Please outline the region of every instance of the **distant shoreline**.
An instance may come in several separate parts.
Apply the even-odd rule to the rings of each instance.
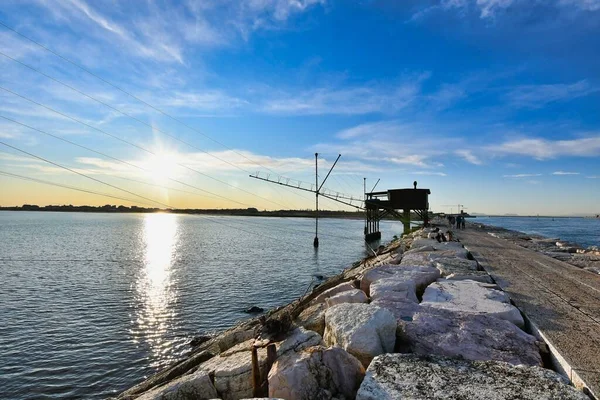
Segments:
[[[117,214],[140,213],[165,213],[199,215],[215,215],[236,216],[259,217],[307,217],[314,218],[315,214],[314,210],[292,210],[260,211],[256,208],[238,209],[171,209],[149,208],[133,206],[131,207],[106,205],[104,206],[53,206],[22,205],[24,206],[6,207],[0,207],[0,211],[39,212],[58,212],[89,213],[106,213]],[[355,219],[364,219],[364,213],[352,211],[341,211],[319,210],[319,218],[326,218]]]

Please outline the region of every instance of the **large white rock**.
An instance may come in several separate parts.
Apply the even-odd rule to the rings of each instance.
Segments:
[[[294,353],[280,358],[276,361],[268,375],[269,391],[269,396],[282,398],[288,400],[303,400],[322,399],[326,400],[337,398],[353,399],[364,377],[365,370],[360,361],[339,347],[327,348],[320,346],[307,349],[299,353]]]
[[[277,355],[282,356],[291,351],[298,352],[306,348],[323,344],[322,337],[317,333],[300,327],[293,330],[286,339],[280,342],[276,343]]]
[[[198,371],[189,375],[185,375],[172,381],[165,385],[154,389],[145,393],[136,399],[140,400],[183,400],[196,399],[200,400],[216,398],[218,394],[208,374],[203,371]]]
[[[430,266],[412,265],[382,265],[366,272],[361,279],[360,288],[370,296],[370,287],[372,283],[383,279],[392,278],[398,281],[413,282],[417,288],[426,286],[440,277],[439,270]]]
[[[535,338],[520,329],[510,322],[486,315],[463,313],[421,307],[419,311],[413,314],[412,322],[399,321],[397,346],[404,351],[424,355],[432,354],[444,356],[461,357],[472,360],[491,360],[502,361],[514,364],[541,365],[541,359]]]
[[[524,327],[524,321],[518,309],[509,303],[510,299],[506,293],[498,289],[494,289],[495,285],[487,284],[470,280],[455,281],[451,280],[441,281],[441,280],[428,286],[423,295],[423,299],[421,306],[478,314],[485,314],[509,321],[520,327]]]
[[[328,309],[325,314],[325,327],[324,340],[327,346],[337,346],[341,347],[356,357],[367,367],[373,357],[380,354],[393,351],[395,346],[397,324],[396,319],[389,310],[368,304],[339,304]]]
[[[427,266],[434,267],[434,260],[435,256],[431,256],[436,252],[418,252],[410,254],[405,253],[402,258],[400,265],[416,265]]]
[[[325,291],[317,296],[312,301],[312,303],[324,303],[326,299],[335,295],[341,293],[345,291],[356,289],[356,287],[350,282],[345,282]]]
[[[427,245],[416,247],[413,245],[409,251],[405,252],[405,255],[408,255],[416,253],[425,252],[431,252],[436,251],[436,248],[431,245]]]
[[[394,275],[387,278],[383,278],[371,283],[370,288],[370,296],[372,301],[377,300],[409,300],[417,303],[418,301],[416,294],[416,283],[412,280],[405,280],[403,276],[397,277]]]
[[[477,261],[454,257],[440,257],[433,260],[434,266],[439,269],[442,277],[445,277],[452,274],[464,274],[477,271],[478,269],[478,265]]]
[[[367,303],[368,299],[366,295],[362,290],[356,289],[352,289],[335,295],[326,299],[326,303],[327,309],[335,305],[345,303]]]
[[[325,322],[325,315],[326,305],[323,303],[316,303],[304,309],[298,316],[296,320],[297,325],[304,327],[306,329],[311,330],[316,332],[322,336],[324,332]]]
[[[458,242],[437,242],[437,240],[425,239],[415,239],[411,245],[411,249],[416,248],[427,246],[432,246],[435,250],[440,251],[452,250],[454,251],[459,250],[463,250],[464,246]]]
[[[392,313],[398,321],[412,321],[415,313],[419,312],[421,308],[418,303],[411,300],[405,300],[399,299],[399,300],[387,298],[379,299],[374,300],[369,304],[376,306],[387,309],[392,312]]]
[[[472,271],[472,272],[460,274],[461,273],[454,273],[449,275],[444,279],[451,280],[470,280],[488,284],[492,284],[494,283],[491,277],[487,272],[483,271]]]
[[[544,399],[579,400],[588,400],[588,397],[568,384],[565,378],[550,370],[539,367],[516,366],[501,362],[487,361],[471,361],[454,358],[429,357],[406,354],[385,354],[374,359],[356,396],[356,400],[380,400],[409,399],[413,400],[440,399],[496,400],[507,399],[534,400]]]
[[[252,361],[251,350],[254,343],[254,338],[237,345],[202,364],[198,369],[214,375],[214,385],[220,397],[224,400],[235,400],[252,396]],[[284,341],[276,343],[278,357],[291,352],[300,351],[305,348],[322,344],[322,339],[317,333],[300,328],[296,328]],[[260,371],[262,375],[266,375],[266,349],[260,347],[257,351]]]

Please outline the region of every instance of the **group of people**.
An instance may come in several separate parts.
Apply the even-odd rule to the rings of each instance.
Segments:
[[[458,229],[465,229],[465,217],[461,215],[455,216],[450,215],[449,217],[448,215],[448,221],[451,227]]]
[[[444,235],[444,233],[440,231],[440,229],[436,227],[429,235],[429,239],[430,238],[434,239],[441,243],[442,242],[452,241],[453,237],[451,232],[449,229]]]

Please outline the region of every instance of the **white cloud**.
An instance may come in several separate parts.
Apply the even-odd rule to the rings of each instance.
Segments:
[[[600,179],[600,176],[588,176],[585,178],[592,179]]]
[[[423,175],[440,176],[444,177],[448,175],[447,174],[443,172],[425,171],[412,171],[407,173],[410,174]]]
[[[268,98],[260,107],[262,111],[274,114],[307,115],[323,115],[327,114],[358,115],[376,113],[393,113],[406,108],[421,96],[421,82],[428,77],[428,74],[423,74],[416,78],[397,85],[369,85],[341,88],[324,87],[295,92],[271,93]]]
[[[559,4],[563,6],[571,6],[582,10],[589,11],[595,11],[600,10],[600,0],[559,0]]]
[[[599,87],[592,86],[587,80],[583,80],[569,84],[552,84],[530,85],[524,85],[516,87],[509,91],[506,95],[507,101],[513,106],[529,108],[539,108],[551,103],[559,101],[566,101],[585,96],[600,91]]]
[[[443,161],[454,154],[453,149],[459,149],[464,147],[464,139],[443,135],[444,129],[435,123],[404,123],[399,120],[389,120],[370,123],[365,123],[341,130],[336,135],[336,140],[330,142],[317,144],[311,148],[316,151],[328,154],[335,154],[340,153],[347,157],[360,160],[369,165],[376,165],[386,170],[392,168],[398,172],[398,166],[402,168],[418,167],[427,169],[431,172],[438,174],[438,170],[444,166]]]
[[[481,165],[484,163],[470,150],[463,149],[455,151],[455,155],[456,154],[462,157],[468,162],[475,165]]]
[[[511,154],[529,156],[540,160],[549,159],[565,156],[588,157],[600,156],[600,135],[590,137],[568,140],[551,140],[539,138],[528,138],[508,141],[498,145],[488,146],[487,150],[501,154]]]
[[[580,175],[580,173],[578,172],[570,172],[560,171],[556,171],[551,174],[553,175],[563,176],[566,175]]]
[[[540,2],[529,0],[441,0],[438,6],[431,6],[424,9],[415,14],[414,19],[416,15],[421,16],[434,9],[440,9],[444,10],[457,9],[463,11],[473,9],[477,11],[481,19],[493,19],[501,12],[513,7],[536,7]],[[549,6],[553,6],[557,8],[571,8],[582,11],[595,11],[600,10],[600,1],[596,0],[551,0],[540,3]]]
[[[505,9],[511,6],[516,0],[476,0],[476,4],[480,9],[480,14],[481,18],[488,18],[493,17],[498,10]]]
[[[95,41],[86,40],[85,50],[89,51],[99,44],[110,46],[112,55],[117,51],[130,55],[165,63],[186,63],[186,54],[198,49],[232,45],[241,38],[247,40],[252,33],[261,29],[282,29],[294,15],[305,13],[314,6],[326,4],[324,0],[252,0],[248,1],[226,0],[219,2],[206,2],[190,0],[176,6],[159,2],[123,2],[119,3],[79,0],[66,0],[57,2],[42,0],[28,0],[43,9],[52,17],[45,22],[56,22],[62,25],[69,24],[75,35],[93,37]],[[71,38],[68,45],[58,44],[51,47],[69,48],[69,44],[81,43],[79,38]],[[61,35],[59,40],[66,40],[67,36]]]
[[[216,111],[228,111],[240,108],[250,104],[248,101],[238,97],[231,96],[220,90],[205,90],[207,91],[185,92],[178,91],[157,99],[154,103],[161,107],[165,107],[181,109],[186,109]]]
[[[520,174],[508,175],[503,175],[504,178],[520,178],[535,177],[542,176],[542,174],[535,174],[528,173],[524,174]]]

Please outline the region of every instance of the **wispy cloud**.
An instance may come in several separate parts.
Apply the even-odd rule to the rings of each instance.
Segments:
[[[291,91],[287,92],[272,93],[269,97],[260,107],[261,111],[274,114],[309,115],[337,114],[344,115],[358,115],[376,113],[394,113],[406,108],[418,99],[421,94],[421,83],[430,75],[422,74],[417,77],[395,85],[367,84],[360,86],[338,88],[326,87],[317,88],[295,92]]]
[[[587,80],[582,80],[577,82],[569,84],[562,84],[522,85],[514,88],[507,93],[505,97],[509,104],[519,107],[532,108],[539,108],[551,103],[561,101],[566,101],[585,96],[600,91],[600,87],[591,85]]]
[[[459,150],[456,150],[455,153],[456,154],[460,156],[468,162],[475,165],[481,165],[484,163],[470,150],[463,149]]]
[[[578,172],[570,172],[560,171],[556,171],[551,174],[553,175],[561,176],[568,175],[580,175],[580,173]]]
[[[439,169],[444,167],[444,159],[454,154],[453,149],[463,148],[464,142],[463,138],[440,135],[439,126],[433,123],[404,123],[398,120],[388,120],[361,124],[340,131],[335,135],[336,140],[314,146],[314,150],[328,154],[341,153],[346,157],[360,160],[371,165],[378,165],[387,168],[391,166],[399,166],[403,168],[417,167],[428,169],[430,173],[439,175]]]
[[[565,156],[588,157],[600,156],[600,135],[596,135],[584,138],[568,140],[551,140],[539,138],[531,138],[519,139],[505,142],[501,144],[489,146],[485,149],[500,154],[510,154],[528,156],[541,160],[555,158]]]
[[[68,23],[72,30],[79,36],[87,36],[95,39],[93,45],[86,47],[87,52],[97,45],[109,46],[113,52],[117,51],[158,62],[184,64],[189,52],[199,49],[228,46],[241,39],[247,40],[253,32],[263,29],[282,29],[291,18],[325,2],[324,0],[270,0],[206,2],[186,1],[176,7],[162,2],[150,2],[120,3],[109,8],[101,9],[98,2],[79,0],[66,0],[58,2],[50,2],[43,0],[28,0],[52,17],[46,21],[46,29],[51,28],[52,21],[62,24]],[[61,35],[61,39],[65,39],[66,35]],[[71,42],[78,42],[74,37]]]
[[[584,11],[591,12],[600,10],[600,3],[596,0],[552,0],[541,2],[526,0],[441,0],[432,6],[428,6],[416,12],[411,19],[413,21],[420,19],[435,11],[445,11],[456,10],[465,15],[470,12],[474,12],[482,19],[486,20],[495,19],[499,14],[506,13],[512,9],[529,9],[541,6],[572,9],[579,11]]]
[[[410,171],[409,174],[422,175],[440,176],[443,177],[447,176],[447,174],[443,172],[425,171]]]
[[[542,176],[542,174],[525,173],[523,174],[505,175],[502,176],[505,178],[520,178],[537,177]]]

